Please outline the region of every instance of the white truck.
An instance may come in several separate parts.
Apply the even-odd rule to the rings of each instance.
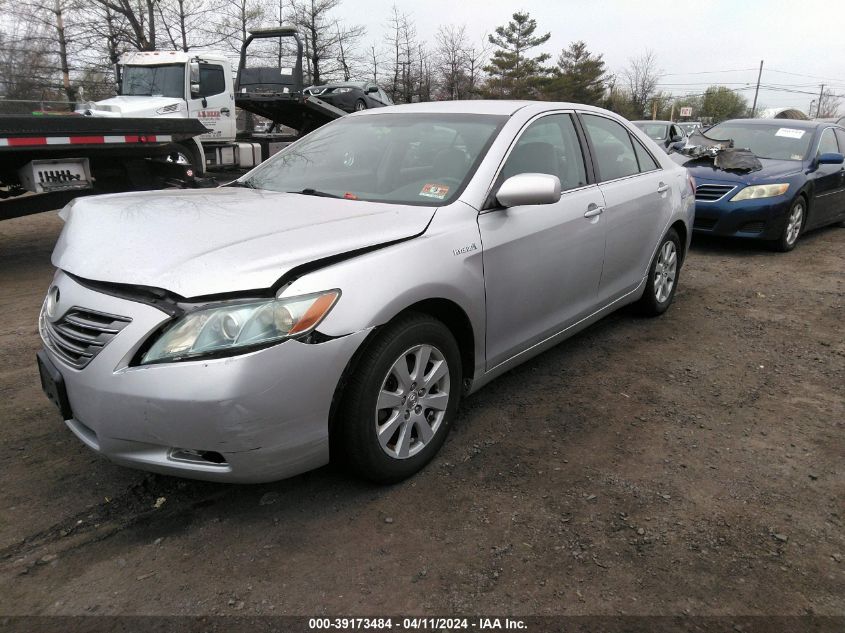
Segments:
[[[195,51],[187,52],[171,51],[131,52],[123,55],[116,69],[119,91],[118,96],[78,107],[77,112],[92,117],[170,118],[189,118],[199,120],[208,132],[173,144],[171,159],[178,163],[191,166],[197,177],[210,168],[251,168],[291,142],[295,137],[274,132],[275,125],[283,125],[303,134],[346,113],[315,97],[303,94],[302,42],[292,26],[251,31],[242,48],[237,76],[225,54],[217,52]],[[248,48],[254,40],[292,38],[296,44],[296,57],[292,67],[276,66],[247,66]],[[249,129],[239,134],[237,128],[236,106],[271,120],[274,124],[268,132],[258,134]]]

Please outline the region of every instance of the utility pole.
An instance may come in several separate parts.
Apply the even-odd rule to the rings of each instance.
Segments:
[[[673,97],[671,108],[670,117],[669,121],[674,121],[674,115],[676,103],[676,101]]]
[[[817,107],[817,114],[816,118],[820,118],[822,103],[824,88],[824,84],[821,85]]]
[[[759,69],[757,82],[755,92],[752,109],[752,117],[756,117],[756,109],[761,78],[763,66],[763,60],[761,60]]]

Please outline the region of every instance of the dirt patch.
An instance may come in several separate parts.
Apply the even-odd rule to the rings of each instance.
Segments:
[[[675,306],[661,318],[648,321],[622,311],[492,383],[464,403],[456,427],[438,458],[418,476],[394,487],[374,488],[330,467],[270,486],[222,486],[144,474],[115,466],[91,454],[63,425],[39,389],[33,355],[40,345],[34,321],[53,272],[48,258],[62,224],[53,212],[0,223],[0,430],[0,611],[4,614],[417,614],[429,613],[582,614],[845,614],[845,472],[845,335],[845,229],[831,229],[809,234],[792,254],[775,254],[744,244],[709,242],[695,245],[683,270]]]

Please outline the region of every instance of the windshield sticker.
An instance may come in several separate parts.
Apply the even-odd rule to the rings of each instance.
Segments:
[[[781,128],[776,132],[775,136],[790,138],[795,139],[801,139],[806,131],[797,129],[789,128]]]
[[[447,197],[449,190],[448,186],[437,184],[425,184],[422,189],[419,195],[422,196],[443,200]]]
[[[358,196],[355,194],[350,192],[346,192],[342,195],[344,199],[353,200],[358,200]]]

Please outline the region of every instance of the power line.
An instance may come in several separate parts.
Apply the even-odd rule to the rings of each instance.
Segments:
[[[690,75],[713,74],[733,72],[739,72],[752,71],[757,69],[755,68],[746,68],[744,69],[716,70],[712,71],[679,72],[673,73],[661,73],[665,76]]]

